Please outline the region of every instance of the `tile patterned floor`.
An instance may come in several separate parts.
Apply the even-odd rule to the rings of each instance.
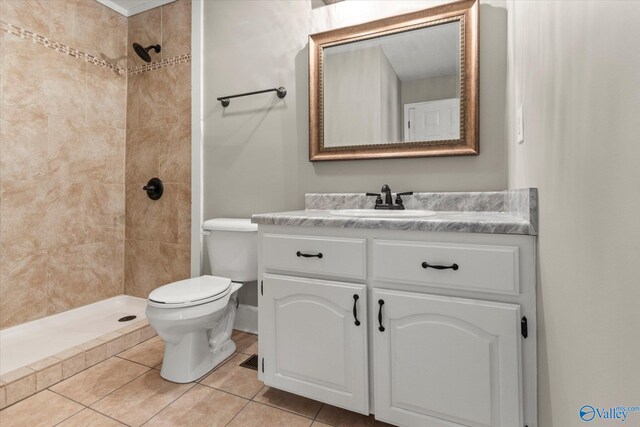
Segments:
[[[299,426],[327,427],[380,427],[389,425],[361,415],[265,386],[257,378],[256,372],[239,366],[249,355],[257,353],[257,336],[234,330],[233,338],[237,346],[236,353],[212,372],[195,382],[187,384],[176,384],[163,380],[159,374],[164,346],[161,338],[155,337],[116,355],[22,401],[0,411],[0,427],[41,427],[58,426],[65,427],[166,426],[295,427]]]

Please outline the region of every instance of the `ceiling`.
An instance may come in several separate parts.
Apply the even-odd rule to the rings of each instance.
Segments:
[[[176,0],[95,0],[100,3],[127,17],[140,13],[172,2]]]
[[[406,81],[459,74],[460,56],[460,47],[459,43],[460,33],[458,21],[449,23],[372,39],[330,47],[325,50],[325,55],[362,49],[376,46],[380,46],[401,81]]]

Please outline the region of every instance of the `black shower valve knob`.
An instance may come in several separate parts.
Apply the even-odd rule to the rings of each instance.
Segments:
[[[147,184],[143,188],[143,190],[146,191],[148,197],[153,200],[157,200],[161,198],[163,194],[164,188],[162,181],[159,178],[155,177],[149,180]]]

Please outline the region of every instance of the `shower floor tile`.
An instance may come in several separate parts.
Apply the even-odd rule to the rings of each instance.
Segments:
[[[45,390],[0,411],[0,426],[5,427],[61,426],[66,427],[95,425],[106,426],[195,426],[258,426],[262,427],[299,426],[387,426],[371,418],[265,386],[257,378],[257,372],[240,366],[252,350],[257,348],[257,336],[236,330],[232,336],[237,345],[237,352],[210,373],[198,381],[186,384],[177,384],[161,379],[158,370],[164,348],[161,339],[153,338],[93,366]]]

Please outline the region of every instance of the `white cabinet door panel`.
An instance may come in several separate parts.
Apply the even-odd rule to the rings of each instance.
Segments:
[[[443,426],[475,426],[510,427],[522,425],[519,356],[519,306],[515,305],[405,292],[374,289],[374,300],[372,304],[378,315],[379,301],[383,299],[382,316],[383,333],[375,324],[374,338],[375,400],[376,418],[399,425],[428,427]]]
[[[263,278],[263,295],[260,302],[260,341],[261,356],[264,360],[264,381],[267,385],[312,398],[355,411],[368,414],[368,360],[366,314],[366,286],[312,279],[265,274]],[[354,304],[359,325],[355,322]]]

